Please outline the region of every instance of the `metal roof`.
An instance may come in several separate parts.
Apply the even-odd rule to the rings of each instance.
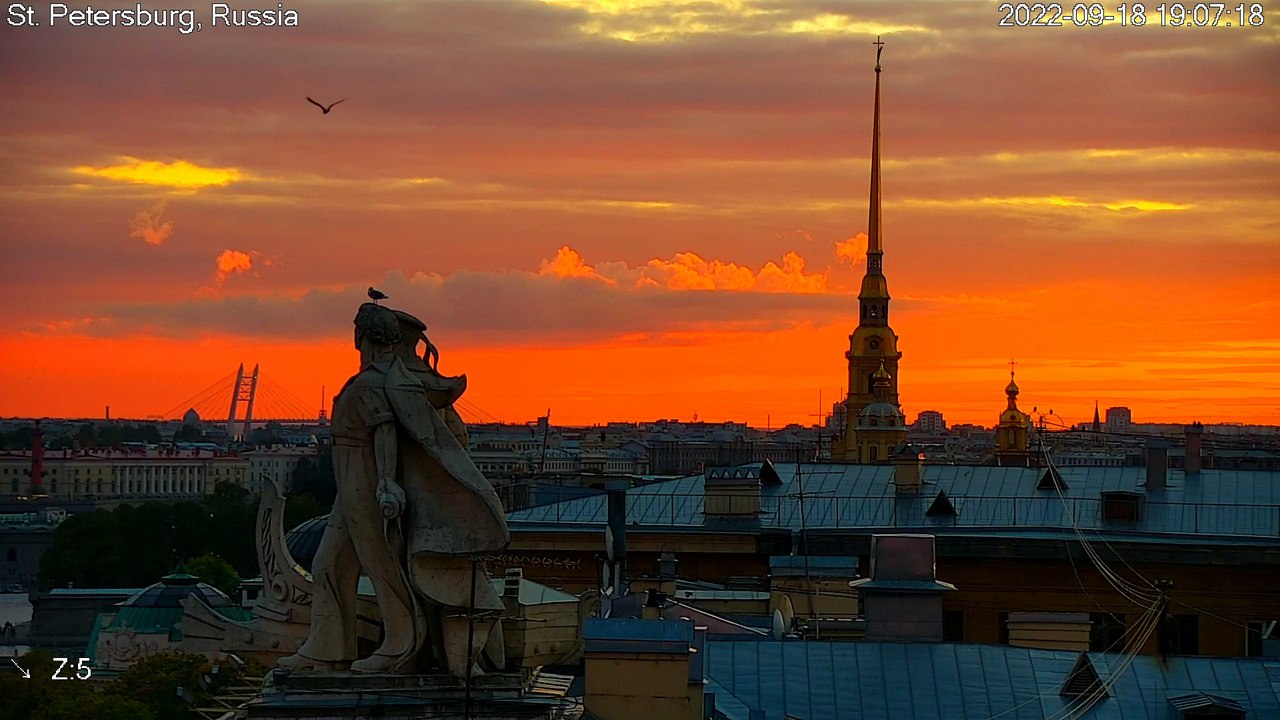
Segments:
[[[589,618],[584,621],[583,638],[590,640],[625,640],[658,641],[679,641],[687,644],[692,642],[694,628],[692,623],[681,621],[663,621],[622,618]]]
[[[801,529],[799,489],[804,486],[804,526],[810,530],[898,528],[917,528],[930,532],[978,528],[1027,532],[1070,529],[1073,521],[1082,528],[1141,535],[1195,535],[1200,542],[1227,537],[1266,538],[1271,543],[1280,543],[1280,471],[1205,470],[1188,478],[1182,470],[1168,470],[1166,489],[1146,491],[1146,469],[1126,467],[1059,467],[1065,486],[1060,495],[1055,489],[1036,489],[1045,469],[983,466],[924,466],[924,485],[918,494],[895,494],[892,465],[802,464],[798,480],[795,463],[775,466],[782,483],[760,487],[761,509],[754,528]],[[699,474],[633,488],[627,494],[628,525],[703,529],[704,476]],[[513,527],[604,525],[607,512],[605,497],[587,497],[516,511],[507,516]],[[1102,492],[1131,491],[1144,495],[1140,521],[1103,520]],[[956,516],[925,514],[942,490],[956,509]],[[716,530],[724,531],[736,520],[717,518]]]
[[[757,642],[708,642],[707,676],[764,720],[780,720],[788,713],[806,720],[986,720],[997,715],[1008,720],[1041,720],[1061,712],[1071,698],[1060,695],[1061,685],[1079,657],[1079,653],[987,645],[940,643],[814,642],[765,640]],[[1218,699],[1224,707],[1236,702],[1252,718],[1280,718],[1280,681],[1280,660],[1256,658],[1169,657],[1165,665],[1158,656],[1139,655],[1117,681],[1107,696],[1082,715],[1087,720],[1167,720],[1173,702],[1185,703],[1192,693]],[[1120,663],[1120,655],[1088,654],[1103,682]]]
[[[771,556],[769,560],[770,574],[775,577],[803,577],[806,573],[823,577],[854,577],[858,569],[858,558],[854,556],[845,557],[839,556],[788,556]]]

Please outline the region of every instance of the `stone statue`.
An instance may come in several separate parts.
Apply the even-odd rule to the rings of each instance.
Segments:
[[[335,397],[331,421],[337,499],[312,565],[314,588],[309,636],[296,654],[279,659],[280,666],[297,670],[350,670],[377,673],[412,673],[435,666],[463,678],[472,667],[503,606],[479,558],[506,548],[510,540],[504,512],[492,487],[467,455],[465,427],[452,405],[466,389],[466,376],[444,377],[435,368],[438,352],[425,336],[426,325],[411,315],[372,303],[363,304],[355,317],[355,344],[361,355],[361,368]],[[371,656],[357,660],[356,596],[361,571],[373,584],[382,623],[382,643]],[[468,656],[469,610],[473,596],[476,614],[473,652]],[[424,356],[417,355],[418,342],[425,342]]]

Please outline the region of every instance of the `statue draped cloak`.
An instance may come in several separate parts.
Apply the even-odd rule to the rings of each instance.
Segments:
[[[411,372],[399,357],[389,363],[377,363],[384,376],[384,391],[395,416],[400,439],[397,456],[397,480],[406,492],[407,508],[400,518],[388,522],[388,541],[400,534],[409,581],[418,594],[428,602],[465,610],[471,603],[471,557],[499,552],[509,545],[510,537],[501,503],[489,481],[481,473],[442,416],[465,387],[465,378],[446,378],[431,371]],[[502,603],[482,566],[475,582],[476,610],[502,610]]]

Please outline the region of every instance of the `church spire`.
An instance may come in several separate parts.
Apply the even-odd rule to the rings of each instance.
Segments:
[[[889,295],[882,265],[883,252],[881,198],[880,145],[881,126],[880,121],[881,110],[880,101],[880,57],[884,44],[878,37],[875,43],[877,50],[873,130],[868,228],[868,244],[866,268],[859,295],[860,305],[860,325],[887,327]]]
[[[883,252],[881,229],[880,142],[880,75],[881,71],[880,58],[884,44],[878,36],[874,44],[877,46],[877,60],[875,68],[875,83],[870,192],[868,228],[868,272],[881,272],[879,255]],[[874,268],[872,257],[875,253]]]

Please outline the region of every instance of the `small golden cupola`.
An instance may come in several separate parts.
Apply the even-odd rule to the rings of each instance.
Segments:
[[[891,399],[890,392],[892,377],[882,362],[879,369],[872,374],[874,400],[860,410],[857,421],[858,457],[859,462],[887,462],[894,450],[906,442],[905,418],[899,406]]]
[[[1020,390],[1014,378],[1014,372],[1011,368],[1010,380],[1005,389],[1007,400],[1007,408],[1000,414],[996,435],[996,464],[1003,466],[1027,466],[1030,458],[1028,451],[1028,437],[1031,418],[1017,407],[1017,400]]]

